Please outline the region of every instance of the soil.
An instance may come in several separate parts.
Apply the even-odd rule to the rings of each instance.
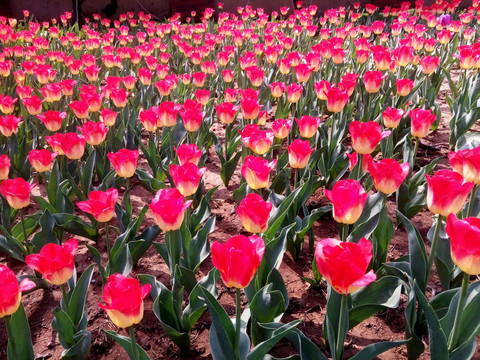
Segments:
[[[312,277],[312,256],[306,245],[296,262],[287,251],[279,270],[286,284],[290,298],[289,306],[282,320],[284,323],[297,319],[302,319],[299,329],[328,355],[324,342],[322,328],[326,305],[326,286],[313,287],[306,282],[301,277]],[[191,332],[192,349],[183,355],[163,331],[152,310],[152,301],[149,296],[145,302],[144,318],[135,328],[138,343],[144,348],[152,359],[212,359],[208,338],[211,321],[208,312],[204,313]],[[60,287],[53,286],[46,290],[38,290],[23,296],[23,301],[30,324],[36,359],[60,359],[63,350],[50,324],[53,318],[52,311],[58,304],[61,297]],[[204,175],[205,190],[219,185],[212,199],[211,208],[216,217],[216,229],[210,236],[210,241],[225,241],[232,236],[242,232],[243,227],[234,210],[236,206],[231,194],[237,188],[241,175],[238,167],[228,187],[224,186],[220,178],[220,165],[214,150],[210,149],[207,164],[208,171]],[[348,332],[345,345],[345,358],[349,358],[371,343],[405,339],[404,318],[405,299],[401,300],[398,308],[382,312],[364,321]],[[107,337],[102,330],[113,330],[128,336],[126,331],[115,327],[98,304],[102,299],[102,286],[99,273],[95,272],[87,300],[88,328],[92,334],[92,346],[89,359],[107,360],[127,358],[125,352],[118,343]],[[418,158],[420,164],[425,165],[434,157],[448,155],[448,145],[450,112],[445,100],[444,91],[449,91],[448,86],[443,86],[439,98],[443,116],[439,128],[421,141]],[[168,286],[170,278],[168,267],[152,246],[134,269],[131,275],[150,274]],[[389,249],[388,260],[396,259],[408,253],[407,237],[403,229],[397,229]],[[324,216],[314,224],[315,239],[337,236],[336,226],[332,217]],[[427,233],[432,225],[432,217],[427,209],[415,216],[412,220],[424,239],[428,254],[429,248]],[[137,212],[146,203],[150,202],[153,196],[133,180],[132,203]],[[234,317],[234,292],[219,281],[219,303]],[[86,247],[81,244],[75,258],[77,271],[81,273],[93,260]],[[297,352],[294,347],[284,339],[270,353],[276,357],[286,357]],[[378,359],[405,359],[407,355],[406,346],[400,346],[380,355]],[[0,263],[6,263],[16,274],[29,273],[24,264],[0,255]],[[7,340],[4,322],[0,322],[0,359],[6,358],[6,344]],[[309,201],[311,206],[318,207],[328,203],[320,188]],[[79,241],[95,246],[103,254],[107,253],[104,239],[96,243],[89,240],[76,237]],[[203,277],[213,266],[209,257],[199,268],[199,276]],[[388,214],[394,219],[395,199],[392,195],[388,200]],[[153,225],[154,219],[148,211],[141,229]],[[441,288],[434,273],[430,286],[434,290]],[[427,350],[420,359],[429,359],[428,338],[424,338]],[[40,184],[35,195],[45,195],[44,188]],[[437,168],[448,166],[448,159],[443,158]],[[33,203],[28,209],[29,214],[34,213],[37,209]],[[480,359],[480,350],[477,349],[473,359]],[[214,124],[214,130],[219,133],[220,125]],[[163,234],[156,241],[163,241]]]

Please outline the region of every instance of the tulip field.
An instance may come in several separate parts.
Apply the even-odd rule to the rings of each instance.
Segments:
[[[382,8],[369,4],[321,11],[314,5],[306,6],[300,1],[271,13],[247,5],[230,14],[221,3],[183,20],[180,13],[162,21],[147,13],[127,13],[112,21],[95,13],[81,24],[72,22],[69,12],[48,22],[40,22],[26,9],[22,19],[0,17],[0,359],[203,359],[226,360],[285,359],[480,359],[477,342],[480,331],[480,168],[480,0],[461,7],[459,1],[437,1],[429,6],[420,1]]]

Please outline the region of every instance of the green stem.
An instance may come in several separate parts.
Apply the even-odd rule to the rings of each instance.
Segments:
[[[454,350],[457,343],[460,330],[461,320],[463,309],[464,309],[467,296],[470,275],[464,272],[463,276],[461,289],[454,320],[453,328],[448,341],[448,349],[450,353]]]
[[[69,304],[67,291],[64,283],[60,285],[61,288],[63,300],[64,307],[64,311],[70,316],[69,308]]]
[[[292,169],[294,173],[294,191],[297,187],[299,178],[298,180],[298,177],[299,169]]]
[[[11,323],[11,315],[6,315],[5,318],[6,327],[8,340],[9,341],[11,345],[11,349],[12,349],[14,354],[16,359],[17,357],[16,353],[17,351],[15,344],[15,341],[12,330]]]
[[[28,244],[28,238],[26,229],[25,225],[25,221],[24,212],[23,208],[21,209],[20,210],[20,214],[21,224],[23,232],[24,238],[24,243],[26,246],[28,252],[30,253],[29,247]]]
[[[136,341],[135,336],[133,325],[129,327],[129,332],[131,343],[132,350],[132,354],[133,360],[138,360],[140,359]]]
[[[341,239],[343,242],[347,241],[347,239],[349,232],[349,225],[347,224],[342,224],[341,233]]]
[[[393,143],[393,132],[387,137],[386,141],[386,145],[385,158],[392,158],[394,154]]]
[[[111,257],[111,247],[109,235],[109,227],[108,222],[105,222],[105,228],[106,242],[107,252],[109,261],[110,263]]]
[[[235,332],[235,345],[234,343],[235,360],[239,360],[240,358],[240,342],[241,320],[241,290],[238,288],[236,288],[236,311]]]
[[[416,163],[416,159],[418,150],[419,142],[419,138],[415,138],[414,152],[413,155],[413,162],[412,166],[413,164],[411,171],[413,171],[414,166],[415,168]]]
[[[468,205],[466,217],[470,217],[472,215],[474,204],[475,197],[478,186],[476,185],[475,185],[471,192],[470,197],[469,203]]]
[[[336,342],[336,347],[335,351],[336,359],[339,360],[343,358],[344,344],[346,335],[346,331],[348,327],[347,322],[348,324],[348,295],[342,295],[342,298],[340,306],[340,314],[338,332]]]
[[[429,256],[427,265],[426,282],[427,284],[430,277],[431,272],[433,264],[435,258],[436,250],[438,246],[438,240],[442,223],[444,217],[440,215],[438,215],[434,234],[432,239],[430,255]]]

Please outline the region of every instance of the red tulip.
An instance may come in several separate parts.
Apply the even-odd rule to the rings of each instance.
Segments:
[[[16,276],[6,265],[0,264],[0,287],[2,290],[0,293],[0,318],[10,315],[14,314],[18,309],[20,305],[21,299],[21,292],[31,290],[36,286],[35,283],[27,278],[24,278],[19,284]]]
[[[369,93],[376,93],[380,90],[381,84],[381,82],[384,77],[381,71],[366,71],[364,77],[365,90]]]
[[[287,98],[288,102],[293,103],[294,103],[298,102],[302,94],[303,90],[303,86],[299,84],[293,83],[285,87],[285,91],[287,94]]]
[[[308,81],[312,72],[315,70],[307,64],[302,63],[294,67],[297,80],[300,83]]]
[[[440,63],[440,59],[438,57],[432,56],[425,56],[420,59],[420,63],[422,71],[424,74],[429,75],[435,72],[438,67]]]
[[[195,165],[197,165],[200,160],[202,153],[199,149],[196,144],[192,143],[193,144],[183,144],[178,147],[178,149],[174,147],[179,163],[179,165],[183,165],[186,163],[191,163]]]
[[[314,87],[316,94],[317,98],[321,100],[327,100],[327,94],[329,90],[330,90],[332,86],[331,85],[328,81],[324,80],[321,81],[316,83],[314,83]],[[348,101],[348,96],[347,99]]]
[[[284,84],[281,82],[274,82],[268,85],[270,87],[272,96],[275,98],[278,98],[282,96],[284,88]]]
[[[53,166],[53,161],[58,154],[56,153],[52,153],[46,149],[40,150],[31,150],[28,155],[28,159],[33,168],[38,172],[43,172],[50,171]]]
[[[148,284],[141,286],[138,280],[125,277],[119,273],[109,276],[103,291],[103,300],[107,305],[99,303],[98,305],[104,310],[115,325],[122,328],[126,328],[138,323],[143,319],[144,307],[143,301],[149,293],[152,285]]]
[[[105,108],[101,110],[100,121],[104,123],[105,125],[110,127],[113,126],[114,126],[118,114],[119,113]]]
[[[39,272],[48,282],[54,285],[60,285],[64,284],[72,277],[75,264],[73,259],[78,247],[78,243],[76,239],[72,238],[67,241],[61,246],[53,243],[49,243],[43,246],[39,254],[35,254],[27,255],[25,259],[26,264],[32,269]]]
[[[153,72],[147,68],[139,68],[138,71],[138,76],[140,80],[140,82],[144,85],[150,85],[151,83],[151,79],[153,75]]]
[[[87,143],[93,146],[96,146],[102,143],[106,138],[108,130],[104,123],[100,122],[86,121],[82,127],[76,127],[83,135]]]
[[[401,119],[405,113],[405,111],[401,109],[396,109],[392,107],[387,107],[385,111],[382,112],[383,122],[385,127],[390,128],[396,128],[399,124]]]
[[[228,102],[224,102],[215,106],[215,110],[216,110],[219,121],[224,124],[231,124],[234,120],[239,109],[239,107],[237,106],[232,105],[234,104]]]
[[[172,127],[176,125],[177,121],[177,116],[178,112],[181,107],[173,102],[166,101],[168,102],[161,102],[157,108],[158,116],[160,117],[158,118],[159,122],[158,127],[164,126],[167,127]]]
[[[42,110],[42,100],[37,96],[33,96],[22,99],[23,103],[27,110],[30,115],[38,115]]]
[[[477,148],[471,149],[462,150],[455,152],[450,152],[448,158],[449,156],[450,163],[454,171],[462,175],[465,180],[474,182],[476,184],[480,184],[480,147],[475,147]]]
[[[233,88],[229,88],[225,89],[225,101],[230,102],[234,102],[238,99],[236,99],[237,95],[237,90]],[[243,109],[242,112],[243,114]]]
[[[285,139],[288,136],[292,126],[292,120],[286,119],[276,119],[272,124],[272,130],[275,138],[281,139]]]
[[[45,126],[49,131],[53,132],[57,131],[61,129],[62,123],[65,118],[67,114],[66,112],[62,112],[51,110],[48,111],[42,114],[38,114],[37,117]]]
[[[6,137],[10,137],[14,132],[16,135],[18,128],[18,124],[22,121],[21,117],[17,117],[13,115],[8,115],[6,116],[0,116],[0,132]]]
[[[372,269],[366,274],[366,271],[373,256],[372,251],[372,244],[364,238],[361,238],[358,243],[348,242],[342,242],[335,239],[327,238],[317,243],[315,254],[316,263],[319,272],[332,287],[337,292],[344,295],[350,294],[366,286],[377,279]]]
[[[301,169],[306,167],[308,163],[311,153],[315,150],[310,148],[310,144],[306,139],[305,141],[298,139],[296,139],[287,147],[290,167],[297,169]]]
[[[241,109],[243,117],[248,120],[253,120],[257,118],[260,112],[261,107],[259,104],[257,99],[249,98],[243,98],[240,102]]]
[[[349,159],[349,171],[352,171],[356,164],[357,164],[358,158],[358,154],[355,152],[351,153],[346,153],[346,154]],[[371,155],[369,154],[365,154],[361,156],[363,156],[362,167],[362,173],[364,173],[368,171],[368,167],[369,163],[373,160]]]
[[[1,155],[0,156],[0,181],[8,178],[8,176],[10,168],[10,160],[8,156],[8,155],[3,154]]]
[[[336,182],[331,191],[326,189],[325,190],[325,196],[333,203],[333,217],[337,222],[345,224],[352,224],[356,222],[362,214],[364,206],[368,196],[362,186],[357,180],[350,179],[348,180],[341,180]]]
[[[257,87],[261,86],[263,81],[264,75],[264,71],[259,68],[256,66],[250,66],[245,69],[245,71],[246,75],[252,84],[252,86]]]
[[[222,279],[227,287],[242,288],[246,288],[253,278],[261,262],[265,249],[264,241],[259,237],[255,235],[248,237],[240,235],[231,238],[225,243],[220,244],[216,242],[211,246],[212,260],[213,264],[220,272]]]
[[[75,115],[78,119],[84,119],[88,118],[89,114],[89,105],[87,101],[79,100],[81,101],[73,101],[69,106],[73,111]]]
[[[345,106],[348,101],[348,93],[343,90],[338,89],[340,88],[331,87],[327,92],[327,109],[329,112],[336,113],[341,112]]]
[[[353,149],[360,154],[371,154],[382,139],[386,137],[390,134],[390,131],[386,131],[382,132],[379,124],[372,121],[364,123],[357,121],[352,121],[349,127],[349,131],[351,135]]]
[[[262,155],[268,152],[273,142],[273,132],[270,130],[264,131],[259,129],[258,125],[246,125],[243,131],[239,130],[243,144],[257,154]]]
[[[198,102],[194,100],[187,99],[184,104],[182,109],[180,111],[180,115],[183,121],[185,129],[190,132],[195,132],[200,128],[202,121],[205,115],[205,112],[202,112],[202,105]]]
[[[396,191],[409,173],[410,167],[408,161],[400,165],[396,160],[387,158],[376,162],[370,161],[368,164],[368,170],[372,177],[375,186],[377,190],[385,194],[390,194]]]
[[[429,130],[432,125],[436,120],[436,116],[431,110],[415,109],[408,112],[411,119],[411,135],[418,138],[422,138],[427,136]]]
[[[18,99],[15,98],[15,99],[9,96],[0,96],[0,111],[7,115],[13,113],[14,109],[14,105],[17,101]]]
[[[30,203],[30,191],[38,184],[31,184],[26,181],[22,178],[18,178],[12,179],[4,179],[0,185],[0,192],[7,200],[10,206],[14,209],[21,209],[27,207]]]
[[[321,122],[321,118],[316,118],[306,115],[305,115],[298,119],[295,119],[298,125],[299,130],[300,134],[303,138],[309,138],[313,137],[316,133]]]
[[[92,214],[97,221],[102,222],[106,222],[110,221],[114,214],[115,207],[118,197],[118,189],[112,188],[104,192],[102,191],[91,191],[89,194],[89,200],[77,202],[77,206],[83,211]]]
[[[76,133],[69,132],[64,134],[60,137],[60,146],[63,154],[64,154],[71,160],[78,160],[83,156],[85,148],[85,139],[83,136]]]
[[[170,165],[169,170],[171,176],[175,184],[175,187],[179,190],[182,195],[186,197],[195,194],[198,188],[200,180],[207,168],[206,167],[200,168],[196,165],[192,163],[186,163],[182,165],[178,165],[174,164]]]
[[[470,192],[474,186],[474,182],[467,182],[459,173],[449,170],[439,170],[431,178],[429,175],[425,175],[428,187],[427,190],[427,206],[432,213],[441,215],[442,216],[447,216],[451,213],[456,213],[461,210]]]
[[[262,233],[266,231],[268,227],[268,223],[270,212],[272,208],[272,204],[265,202],[261,196],[255,193],[250,193],[241,201],[236,211],[244,227],[248,232],[255,233]]]
[[[196,89],[195,93],[195,97],[198,102],[202,105],[204,106],[207,105],[207,104],[210,99],[210,90],[206,89]]]
[[[414,81],[409,79],[396,79],[397,93],[400,96],[405,96],[409,95],[412,90],[414,86]]]
[[[480,274],[480,218],[470,217],[461,220],[457,219],[456,214],[452,213],[447,217],[446,232],[450,239],[451,253],[452,261],[464,272],[470,275],[476,275]]]
[[[267,187],[269,182],[269,175],[271,171],[275,168],[276,162],[275,158],[270,164],[267,160],[260,157],[250,155],[245,158],[241,170],[242,176],[244,177],[247,183],[250,188],[255,190]]]
[[[115,89],[111,90],[109,97],[110,99],[116,107],[123,108],[126,106],[128,99],[128,94],[126,90],[122,88],[118,88],[120,89]]]
[[[137,167],[137,163],[139,155],[139,152],[136,150],[122,149],[115,153],[109,152],[107,156],[118,175],[118,176],[122,177],[129,178],[133,176]]]
[[[185,210],[189,207],[193,200],[184,201],[184,198],[177,188],[173,188],[171,189],[160,189],[157,193],[152,201],[148,206],[153,213],[154,218],[158,226],[165,232],[177,230],[181,227],[184,217]]]

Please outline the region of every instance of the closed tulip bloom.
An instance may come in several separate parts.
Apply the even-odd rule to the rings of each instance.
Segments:
[[[17,117],[13,115],[8,115],[6,116],[0,116],[0,132],[6,137],[10,137],[14,132],[16,135],[18,128],[18,124],[22,121],[21,117]]]
[[[300,83],[308,81],[312,72],[315,70],[307,64],[302,63],[300,64],[299,64],[294,68],[297,80]],[[342,55],[342,59],[343,61],[343,57]]]
[[[268,227],[268,222],[270,214],[272,208],[272,204],[265,202],[261,196],[255,193],[250,193],[241,201],[236,211],[244,227],[248,232],[253,233],[262,233],[266,231]]]
[[[476,275],[480,274],[480,218],[470,217],[461,220],[457,219],[456,214],[452,213],[447,217],[446,232],[450,239],[451,254],[452,260],[462,271],[470,275]]]
[[[140,111],[139,115],[139,119],[146,131],[150,132],[154,132],[157,130],[159,121],[159,117],[158,112],[156,109],[153,108],[149,109]]]
[[[104,108],[104,109],[101,110],[100,115],[100,121],[104,123],[105,125],[110,127],[115,125],[113,124],[115,124],[118,113],[112,110]]]
[[[27,255],[25,259],[26,264],[32,269],[40,273],[44,279],[53,285],[60,285],[64,284],[72,277],[75,264],[74,263],[74,256],[78,248],[78,243],[76,239],[71,238],[62,245],[58,245],[53,243],[48,243],[43,246],[39,254],[35,254]]]
[[[123,275],[117,273],[108,277],[107,282],[103,290],[103,300],[107,305],[99,303],[99,307],[105,310],[111,321],[117,326],[121,328],[126,328],[138,323],[142,320],[144,312],[144,306],[143,301],[150,292],[151,288],[151,284],[141,286],[138,280],[131,278],[124,277]]]
[[[193,200],[184,201],[184,198],[177,188],[172,188],[170,189],[160,189],[157,193],[154,198],[148,206],[152,212],[156,223],[164,232],[176,230],[180,228],[184,219],[184,212],[189,207]]]
[[[183,144],[178,147],[178,149],[174,147],[179,163],[179,165],[183,165],[187,163],[191,163],[195,165],[197,165],[200,160],[202,153],[199,149],[196,144],[192,143],[193,144]]]
[[[6,265],[0,264],[0,287],[2,290],[0,293],[0,318],[14,314],[18,309],[20,305],[21,299],[21,293],[32,289],[36,286],[35,283],[27,278],[23,279],[19,284],[16,276]]]
[[[7,200],[10,206],[14,209],[21,209],[27,207],[30,203],[30,191],[38,184],[31,184],[26,181],[22,178],[19,177],[14,179],[6,179],[1,182],[0,187],[0,192]]]
[[[45,139],[54,152],[55,152],[59,155],[65,155],[62,149],[61,144],[63,138],[63,134],[61,133],[57,133],[52,136],[45,136]]]
[[[425,175],[427,182],[427,206],[432,213],[441,215],[442,216],[447,216],[451,213],[456,213],[460,211],[464,205],[467,198],[474,186],[474,182],[467,182],[459,173],[449,170],[439,170],[431,178],[429,175]]]
[[[89,105],[87,101],[79,100],[81,101],[73,101],[69,106],[73,111],[75,115],[78,119],[84,119],[88,118],[89,114]]]
[[[225,102],[215,106],[215,110],[216,110],[219,121],[224,124],[231,124],[234,120],[239,109],[239,106],[235,106],[231,103],[227,102]]]
[[[10,168],[10,160],[8,156],[8,155],[3,154],[1,155],[0,156],[0,181],[8,178],[8,176]]]
[[[409,95],[412,90],[414,85],[414,81],[409,79],[396,79],[397,93],[400,96],[405,96]]]
[[[56,153],[52,153],[46,149],[39,150],[31,150],[28,155],[28,159],[33,168],[38,172],[43,172],[50,171],[53,166],[53,161],[58,154]]]
[[[346,104],[348,101],[348,93],[344,90],[334,87],[332,87],[328,90],[327,95],[327,109],[329,112],[336,113],[341,112],[344,108]]]
[[[405,115],[405,111],[401,109],[397,109],[392,107],[387,107],[387,109],[386,110],[382,112],[383,122],[385,127],[390,128],[395,128],[399,125],[401,118]]]
[[[158,118],[159,122],[158,127],[164,126],[167,127],[172,127],[176,125],[177,121],[177,117],[179,110],[182,107],[179,105],[177,105],[173,102],[166,101],[168,102],[161,102],[157,108],[158,116],[160,117]]]
[[[109,97],[110,99],[116,107],[122,108],[126,106],[128,99],[128,94],[126,90],[122,88],[118,89],[112,89]]]
[[[422,57],[419,61],[422,71],[424,74],[429,75],[435,72],[438,67],[440,63],[440,59],[438,57],[432,56],[424,56],[426,57]]]
[[[271,171],[275,168],[276,164],[276,159],[269,163],[266,159],[259,157],[251,155],[245,158],[241,169],[241,173],[250,188],[255,190],[267,187],[269,182],[269,176]]]
[[[292,120],[288,119],[276,119],[272,124],[272,130],[275,138],[282,139],[283,139],[287,138],[292,126]]]
[[[474,182],[476,184],[480,184],[480,147],[477,147],[473,149],[468,149],[455,152],[450,152],[448,157],[451,165],[454,171],[462,175],[465,180]]]
[[[247,287],[253,278],[262,260],[265,249],[265,245],[263,239],[255,235],[248,237],[240,235],[231,238],[226,242],[221,244],[216,242],[211,246],[212,260],[213,264],[220,272],[222,279],[227,287],[232,287],[240,289]]]
[[[107,133],[108,129],[104,123],[100,122],[86,121],[82,127],[76,127],[83,135],[87,143],[93,146],[96,146],[102,143],[106,138]]]
[[[38,96],[34,95],[34,96],[24,98],[22,101],[27,110],[30,115],[37,115],[41,113],[42,109],[42,101]]]
[[[78,160],[83,156],[85,148],[85,144],[86,142],[83,136],[76,133],[69,132],[62,135],[60,142],[60,146],[64,155],[71,160]]]
[[[365,88],[368,93],[377,93],[380,89],[381,86],[381,82],[384,76],[383,75],[380,71],[366,71],[364,76],[364,80]]]
[[[201,178],[205,172],[207,168],[206,167],[200,168],[196,165],[192,163],[186,163],[182,165],[178,165],[174,164],[170,165],[169,170],[171,176],[174,182],[176,187],[184,197],[192,195],[197,191]]]
[[[180,112],[180,117],[181,115],[184,125],[185,129],[190,132],[195,132],[200,128],[202,121],[205,115],[205,112],[202,112],[201,104],[197,101],[188,99],[185,102]]]
[[[257,118],[260,113],[261,106],[259,104],[257,99],[249,98],[245,98],[240,101],[240,104],[243,117],[248,120],[253,120]]]
[[[298,102],[302,94],[303,90],[303,86],[299,84],[293,83],[285,87],[285,90],[287,94],[287,98],[288,102],[293,103],[294,103]]]
[[[118,189],[112,188],[106,191],[91,191],[89,194],[88,200],[82,201],[77,202],[77,206],[83,211],[92,214],[97,221],[104,223],[110,221],[114,214],[115,207],[118,197]]]
[[[357,121],[352,121],[349,127],[349,131],[351,136],[353,149],[360,154],[371,154],[382,139],[388,136],[392,132],[388,131],[382,132],[379,124],[372,121],[364,123]]]
[[[306,115],[305,115],[298,119],[295,119],[298,125],[299,130],[300,134],[303,138],[309,138],[313,137],[316,133],[319,126],[321,122],[321,118],[316,118]]]
[[[309,141],[305,140],[296,139],[287,147],[290,167],[296,169],[301,169],[306,167],[308,163],[311,153],[315,150],[310,148],[310,144]]]
[[[53,132],[57,131],[61,129],[62,123],[65,118],[67,114],[66,112],[62,112],[51,110],[48,111],[42,114],[38,114],[37,117],[45,126],[49,131]]]
[[[273,132],[270,130],[264,131],[259,129],[258,125],[246,125],[242,131],[239,130],[243,144],[257,154],[262,155],[268,152],[273,142]]]
[[[284,85],[282,82],[274,82],[268,85],[270,87],[271,91],[272,97],[277,98],[281,97],[283,95]]]
[[[325,196],[333,203],[333,216],[336,222],[346,224],[354,224],[362,214],[364,206],[368,196],[359,181],[351,179],[346,180],[341,180],[335,183],[331,191],[326,189],[325,190]]]
[[[437,118],[435,114],[433,114],[431,110],[415,109],[408,112],[411,119],[411,135],[418,138],[422,138],[428,135],[428,131]]]
[[[318,242],[316,247],[315,254],[316,263],[319,272],[337,293],[345,295],[353,293],[365,286],[376,280],[376,276],[373,270],[367,271],[370,262],[373,256],[372,251],[372,244],[364,238],[361,238],[358,243],[348,242],[343,242],[331,238],[327,238]]]
[[[316,83],[314,83],[314,87],[316,94],[317,98],[321,100],[327,100],[327,94],[329,90],[330,90],[332,86],[331,85],[328,81],[324,80],[321,81]]]
[[[375,186],[377,190],[385,194],[390,194],[396,191],[409,173],[410,167],[408,162],[400,164],[394,159],[387,158],[376,162],[371,161],[368,165],[368,170],[372,177]]]
[[[139,155],[139,152],[136,150],[122,149],[115,153],[109,152],[107,156],[118,175],[118,176],[122,177],[129,178],[133,176],[137,167],[137,163]]]
[[[195,98],[201,105],[206,106],[210,98],[210,90],[206,89],[196,89],[195,94]]]

